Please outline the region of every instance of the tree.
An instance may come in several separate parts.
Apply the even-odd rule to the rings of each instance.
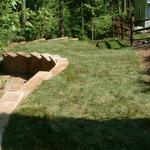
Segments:
[[[22,0],[22,25],[25,25],[26,23],[26,18],[25,14],[26,8],[26,0]]]
[[[59,35],[60,37],[64,37],[65,33],[64,24],[64,1],[63,0],[59,0],[59,26],[60,24],[59,31]]]

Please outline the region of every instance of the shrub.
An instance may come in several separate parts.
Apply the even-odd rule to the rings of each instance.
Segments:
[[[3,0],[0,2],[1,8],[4,11],[1,11],[0,16],[0,36],[1,34],[0,39],[0,50],[2,50],[6,45],[10,43],[15,36],[17,32],[20,28],[20,24],[19,13],[15,11],[14,13],[14,9],[15,9],[17,2],[17,0],[12,2],[11,2],[7,0]]]
[[[94,19],[95,33],[96,33],[95,37],[96,35],[96,39],[100,39],[110,37],[112,34],[112,17],[108,15],[105,16],[99,17],[98,17]]]
[[[45,37],[46,38],[51,38],[55,36],[56,36],[57,26],[57,21],[53,16],[53,14],[51,10],[50,9],[42,8],[36,12],[32,11],[28,9],[27,8],[26,17],[27,21],[26,22],[25,26],[24,26],[20,35],[22,36],[20,37],[24,36],[27,41],[32,40],[33,40]]]

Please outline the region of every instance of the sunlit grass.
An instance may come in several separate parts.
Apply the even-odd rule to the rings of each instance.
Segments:
[[[150,140],[150,128],[149,123],[150,109],[150,89],[149,85],[145,83],[141,74],[140,75],[139,60],[134,50],[126,48],[119,50],[98,49],[95,45],[86,42],[70,41],[48,41],[46,42],[42,42],[32,43],[17,47],[13,51],[29,51],[48,52],[52,54],[58,54],[69,59],[70,63],[69,67],[60,75],[51,80],[46,82],[41,86],[22,103],[11,118],[8,126],[4,135],[3,148],[5,150],[31,150],[35,149],[42,150],[68,150],[89,150],[112,149],[119,150],[140,149],[148,149]]]

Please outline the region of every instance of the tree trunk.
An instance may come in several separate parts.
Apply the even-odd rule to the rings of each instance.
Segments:
[[[124,12],[127,13],[127,0],[124,0]]]
[[[92,25],[91,29],[92,35],[92,41],[94,41],[94,22],[92,18]]]
[[[84,12],[83,8],[84,10],[83,6],[83,2],[81,5],[81,11],[82,23],[82,38],[84,41],[84,29],[85,31],[84,26]]]
[[[22,0],[22,25],[25,25],[26,23],[25,11],[26,9],[26,0]]]
[[[63,0],[59,0],[59,23],[60,21],[59,25],[60,23],[59,31],[59,35],[60,37],[64,37],[65,35],[64,22],[64,1]]]
[[[119,1],[119,13],[123,12],[122,11],[122,1]]]

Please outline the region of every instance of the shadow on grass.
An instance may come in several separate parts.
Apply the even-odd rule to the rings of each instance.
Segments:
[[[144,75],[148,75],[149,77],[150,73],[150,68],[145,68],[145,70],[143,72]]]
[[[3,61],[1,60],[1,56],[0,58],[0,75],[2,75],[4,71],[3,65]]]
[[[111,44],[107,41],[105,41],[105,45],[108,49],[112,49],[112,48]]]
[[[146,56],[148,57],[144,57],[144,62],[150,62],[150,56]]]
[[[144,119],[121,119],[123,120],[115,119],[102,121],[94,120],[89,120],[85,119],[56,117],[56,118],[41,117],[25,116],[17,114],[13,114],[10,119],[9,124],[6,128],[3,138],[3,142],[2,146],[3,150],[110,150],[108,149],[115,150],[149,150],[150,146],[150,118]]]
[[[140,91],[143,93],[149,93],[150,91],[150,81],[140,80],[139,83],[142,90]]]
[[[108,40],[97,41],[96,46],[96,47],[110,49],[119,49],[129,47],[128,45],[122,42],[117,39],[106,39]]]

